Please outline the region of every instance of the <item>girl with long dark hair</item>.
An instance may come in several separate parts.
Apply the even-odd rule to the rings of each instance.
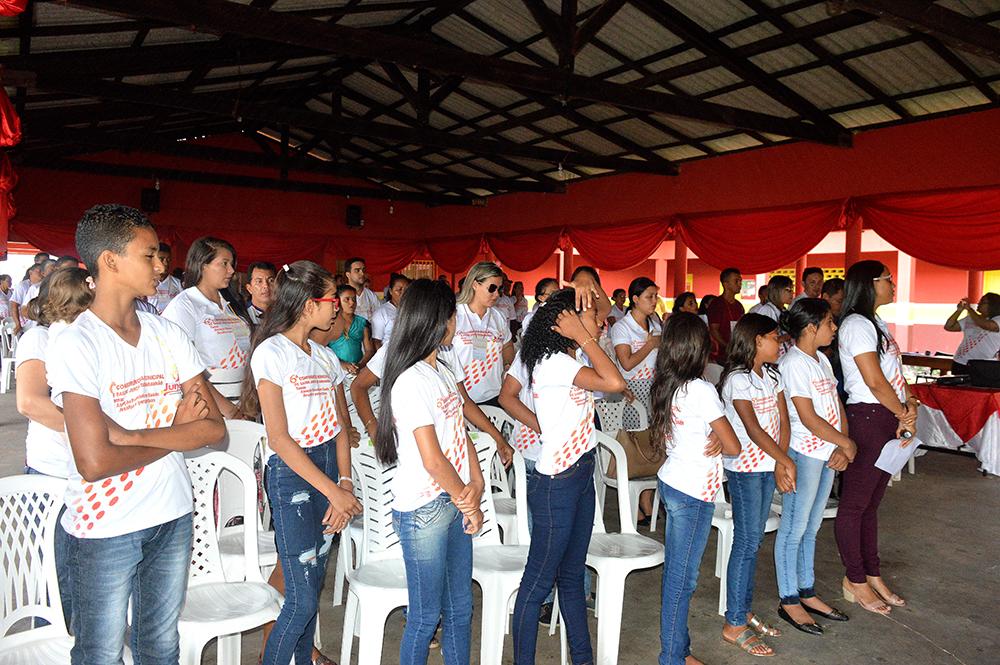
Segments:
[[[660,665],[683,665],[691,653],[687,622],[690,601],[697,584],[699,566],[710,531],[715,497],[721,487],[723,470],[720,454],[739,455],[741,450],[740,443],[728,420],[715,387],[701,378],[708,362],[711,346],[708,328],[697,315],[679,311],[666,322],[658,353],[652,395],[652,431],[658,446],[669,454],[658,472],[659,493],[668,514],[665,536],[665,557],[662,585]]]
[[[838,334],[838,347],[847,395],[847,419],[852,437],[857,446],[857,456],[844,472],[835,530],[839,551],[846,570],[843,586],[846,600],[859,603],[865,610],[888,615],[891,606],[903,606],[906,602],[887,587],[881,575],[878,551],[878,508],[890,478],[889,474],[874,466],[885,444],[908,433],[915,435],[918,402],[911,394],[903,376],[899,348],[884,322],[876,313],[878,308],[893,301],[895,292],[890,270],[880,262],[869,260],[853,264],[846,273],[843,313]]]
[[[222,414],[229,418],[236,416],[237,406],[230,401],[239,397],[248,363],[251,339],[250,323],[239,316],[228,290],[230,281],[235,273],[236,255],[232,245],[224,240],[206,236],[195,241],[188,252],[183,284],[185,289],[170,301],[162,313],[163,317],[178,324],[191,338],[202,360],[207,367],[209,383],[214,388],[213,396]]]
[[[768,317],[758,314],[746,314],[734,327],[727,351],[727,360],[720,382],[720,392],[726,414],[741,445],[740,456],[722,458],[732,503],[734,534],[727,575],[727,606],[722,639],[755,656],[770,656],[775,652],[760,638],[780,636],[780,631],[766,623],[751,611],[758,549],[762,541],[776,484],[781,492],[792,492],[795,488],[795,466],[787,453],[790,433],[789,420],[780,377],[775,365],[779,356],[778,323]]]
[[[390,278],[385,302],[374,313],[371,324],[371,337],[376,350],[388,342],[392,332],[400,301],[407,287],[410,283],[410,279],[404,275],[397,273],[393,273]]]
[[[408,587],[407,620],[400,647],[400,665],[426,664],[429,646],[440,619],[442,627],[442,652],[446,665],[469,664],[472,608],[471,592],[472,536],[483,525],[479,502],[485,485],[474,446],[466,431],[461,395],[453,371],[439,355],[440,347],[449,345],[455,333],[455,296],[444,282],[420,279],[412,283],[403,296],[386,356],[375,444],[376,455],[382,463],[398,465],[393,481],[393,523],[402,547]]]
[[[240,406],[247,416],[262,414],[267,433],[266,478],[286,599],[266,643],[262,659],[264,665],[286,665],[294,657],[295,665],[311,665],[317,609],[333,535],[345,529],[351,517],[362,510],[354,495],[350,472],[349,422],[339,359],[328,348],[310,339],[312,331],[330,329],[335,313],[335,288],[332,274],[311,261],[298,261],[279,270],[275,283],[276,295],[264,319],[255,331],[248,373]]]
[[[522,665],[534,664],[539,616],[542,604],[553,585],[557,586],[573,664],[593,663],[584,595],[585,562],[593,524],[595,506],[594,469],[596,444],[593,391],[621,392],[626,384],[610,358],[598,348],[597,308],[577,314],[575,289],[565,289],[554,293],[532,319],[519,352],[533,395],[541,442],[535,467],[528,480],[528,503],[532,517],[532,538],[527,561],[514,608],[513,631],[515,663]],[[587,367],[576,358],[577,349],[589,354],[593,368]]]
[[[696,295],[692,292],[683,292],[676,296],[672,308],[672,312],[676,313],[681,311],[693,314],[698,314],[699,307]]]
[[[837,329],[828,302],[822,299],[803,298],[798,300],[782,316],[782,326],[796,343],[780,360],[779,365],[791,426],[791,440],[788,454],[796,466],[796,492],[783,493],[780,524],[774,546],[776,574],[780,598],[779,615],[798,629],[811,634],[823,634],[823,629],[808,615],[813,614],[835,621],[847,621],[847,616],[823,602],[815,593],[814,561],[816,540],[836,471],[843,471],[855,456],[857,447],[849,437],[845,411],[837,393],[837,382],[830,362],[820,348],[831,344]]]

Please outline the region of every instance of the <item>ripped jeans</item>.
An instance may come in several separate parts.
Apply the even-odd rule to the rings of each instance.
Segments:
[[[329,505],[326,497],[290,469],[277,454],[268,459],[267,486],[274,526],[278,556],[285,582],[285,599],[265,648],[261,665],[289,665],[294,654],[294,665],[312,665],[311,656],[320,594],[324,579],[333,536],[324,534],[322,520]],[[335,480],[338,476],[335,442],[330,442],[302,450],[318,468]]]

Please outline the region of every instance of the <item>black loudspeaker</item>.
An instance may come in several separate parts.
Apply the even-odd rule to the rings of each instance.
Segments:
[[[160,212],[160,193],[158,189],[152,188],[144,188],[141,192],[141,207],[144,212],[151,213]]]
[[[364,221],[362,215],[362,210],[361,206],[355,205],[347,205],[345,213],[345,217],[346,225],[351,228],[362,228],[364,225]]]

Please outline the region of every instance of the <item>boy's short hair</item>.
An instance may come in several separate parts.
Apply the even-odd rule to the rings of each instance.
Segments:
[[[802,273],[802,280],[805,281],[805,279],[814,274],[819,274],[822,278],[824,275],[824,271],[819,267],[812,266],[804,269]]]
[[[82,260],[93,276],[99,275],[97,260],[103,251],[109,251],[123,256],[126,246],[134,239],[137,228],[154,228],[147,217],[137,209],[120,204],[99,204],[88,209],[79,220],[76,231],[76,246]]]
[[[77,257],[69,255],[65,255],[58,258],[56,262],[58,267],[78,267],[79,261]]]

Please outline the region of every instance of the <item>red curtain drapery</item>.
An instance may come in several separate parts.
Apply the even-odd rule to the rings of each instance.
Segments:
[[[624,224],[615,224],[604,226],[570,227],[567,231],[572,243],[587,264],[602,270],[622,270],[637,265],[651,256],[670,231],[669,220],[661,219]]]
[[[359,256],[365,258],[367,272],[372,275],[382,275],[400,270],[412,262],[423,249],[424,241],[409,239],[394,240],[390,239],[368,238],[357,235],[332,237],[329,240],[338,252],[338,258],[345,259],[352,256]]]
[[[940,192],[883,195],[854,199],[854,206],[867,225],[895,247],[921,260],[963,270],[990,270],[1000,267],[1000,186]]]
[[[843,200],[763,210],[734,211],[680,216],[677,221],[677,231],[686,244],[703,260],[716,268],[735,267],[746,273],[763,273],[793,263],[817,245],[828,233],[836,228],[843,218],[845,204]]]
[[[0,147],[7,148],[17,145],[20,141],[22,136],[20,119],[5,90],[0,87]]]
[[[15,16],[23,12],[26,8],[28,0],[0,0],[0,15],[5,16]]]
[[[210,235],[223,238],[232,244],[236,252],[239,269],[244,269],[251,261],[268,261],[279,267],[283,264],[306,258],[318,263],[324,260],[324,252],[328,237],[320,235],[265,233],[252,233],[210,232],[206,229],[192,229],[157,225],[157,231],[161,241],[177,245],[173,253],[176,261],[180,261],[192,243],[200,237]]]
[[[497,258],[506,266],[513,270],[527,272],[535,269],[542,265],[550,258],[557,247],[561,233],[561,229],[557,228],[544,229],[497,234],[487,234],[486,239]]]
[[[430,256],[443,271],[450,273],[461,273],[467,270],[476,260],[482,249],[483,238],[481,234],[451,238],[440,238],[428,240],[426,244]]]

